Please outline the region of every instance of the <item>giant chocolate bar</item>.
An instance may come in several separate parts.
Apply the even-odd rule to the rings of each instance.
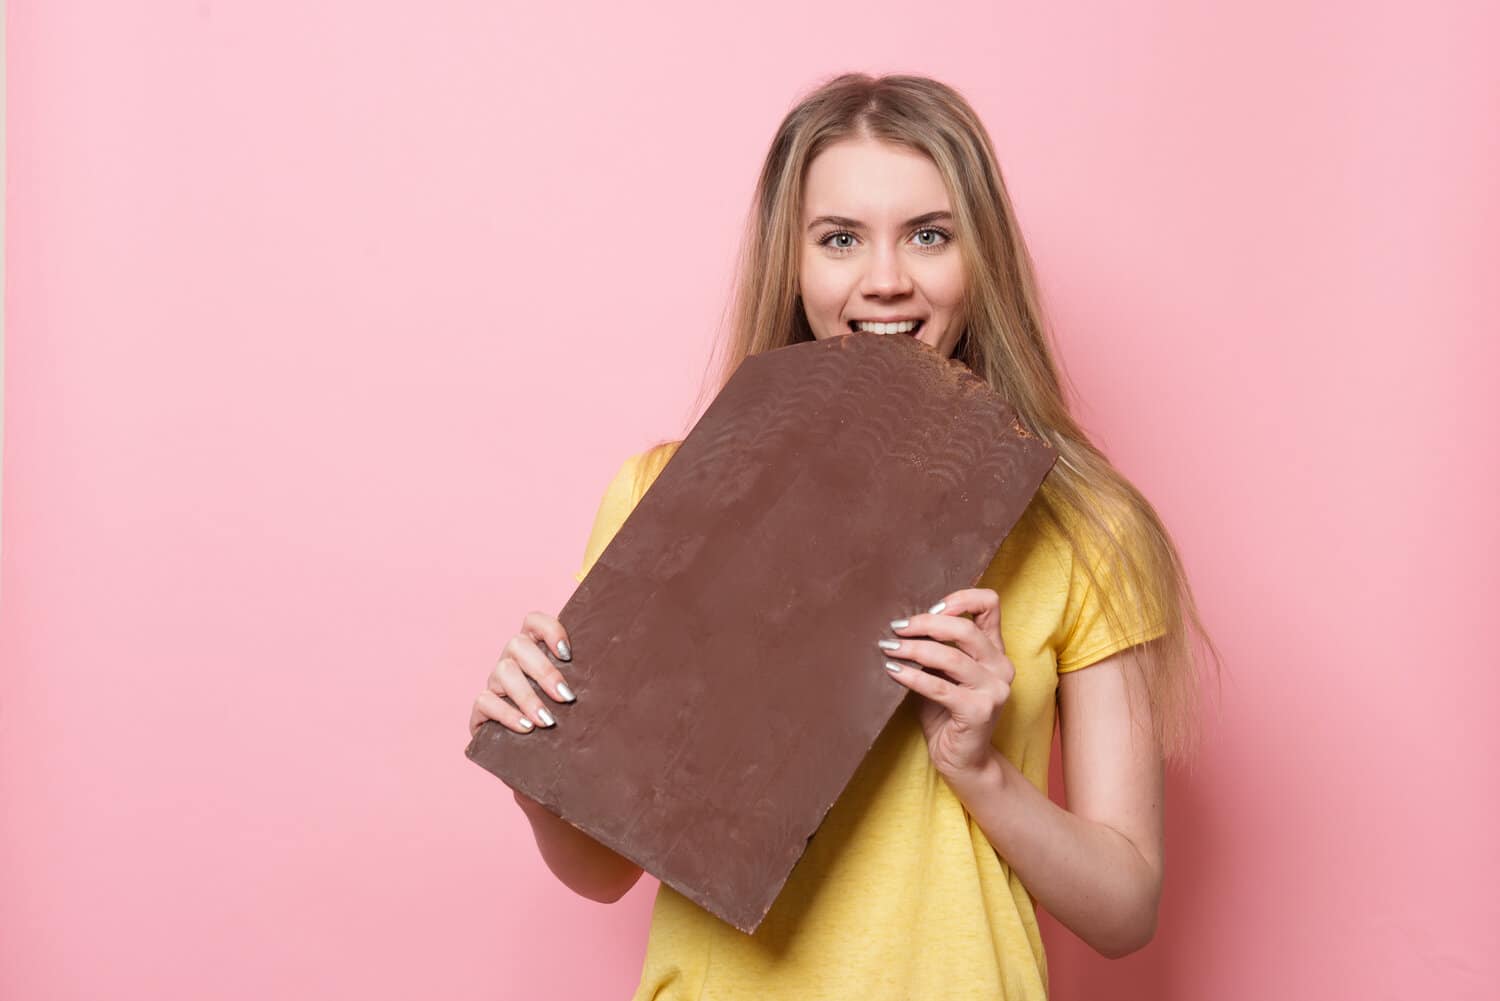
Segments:
[[[753,933],[820,824],[908,690],[886,676],[875,640],[889,635],[888,621],[923,610],[947,592],[976,584],[1055,460],[1056,452],[1022,426],[1011,407],[966,367],[908,336],[853,333],[765,352],[747,359],[710,405],[558,614],[571,639],[572,661],[554,660],[578,698],[571,704],[540,696],[559,722],[523,735],[486,721],[465,752],[473,761],[732,925]]]

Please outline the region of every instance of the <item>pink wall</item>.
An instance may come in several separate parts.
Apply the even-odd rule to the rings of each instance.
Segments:
[[[1496,595],[1497,184],[1496,17],[1491,4],[1014,4],[764,3],[731,15],[710,4],[553,6],[481,2],[10,3],[7,342],[0,626],[0,998],[625,998],[636,981],[653,884],[610,909],[575,898],[551,880],[505,788],[463,758],[469,702],[523,611],[565,601],[602,485],[626,453],[681,428],[718,318],[741,214],[770,131],[801,89],[844,68],[931,73],[961,88],[988,122],[1038,260],[1086,418],[1173,527],[1230,670],[1200,767],[1170,784],[1168,886],[1157,940],[1126,960],[1106,962],[1049,922],[1056,997],[1239,1000],[1496,996],[1496,672],[1488,638]]]

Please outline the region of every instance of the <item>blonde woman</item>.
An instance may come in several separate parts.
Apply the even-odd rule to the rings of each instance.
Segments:
[[[762,167],[740,260],[727,351],[709,388],[720,387],[742,359],[787,344],[866,331],[878,336],[914,336],[945,356],[959,358],[1014,405],[1027,425],[1059,451],[1059,461],[977,585],[934,597],[934,606],[867,640],[887,654],[885,676],[912,691],[834,805],[755,935],[744,935],[663,884],[657,891],[637,999],[1045,999],[1049,977],[1034,907],[1039,904],[1102,955],[1120,958],[1153,938],[1165,868],[1164,765],[1189,758],[1197,740],[1194,635],[1218,658],[1201,625],[1175,549],[1150,503],[1110,465],[1070,414],[1044,325],[1033,270],[987,133],[969,105],[950,87],[922,77],[847,74],[810,93],[781,123]],[[566,631],[553,615],[531,611],[506,647],[471,715],[470,731],[490,718],[520,733],[557,724],[524,676],[560,702],[574,698],[537,644],[568,658]],[[640,869],[517,793],[545,862],[566,885],[594,900],[615,901],[637,882]],[[681,442],[668,441],[628,457],[605,491],[578,576],[580,581]],[[1060,723],[1068,809],[1055,805],[1045,791],[1054,726]]]

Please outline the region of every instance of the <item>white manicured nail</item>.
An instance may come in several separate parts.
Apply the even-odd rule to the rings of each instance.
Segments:
[[[927,610],[929,614],[936,614],[942,611],[946,606],[946,601],[940,601]]]

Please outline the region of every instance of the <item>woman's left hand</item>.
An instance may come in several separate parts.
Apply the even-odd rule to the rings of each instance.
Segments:
[[[881,649],[901,668],[891,678],[924,696],[918,710],[932,763],[947,778],[981,770],[991,764],[992,736],[1002,708],[1010,693],[1015,670],[1005,652],[1001,637],[999,597],[993,589],[969,588],[953,592],[927,613],[911,615],[905,628],[892,628],[901,639],[897,648],[890,648],[887,639]],[[928,673],[925,666],[943,674]]]

